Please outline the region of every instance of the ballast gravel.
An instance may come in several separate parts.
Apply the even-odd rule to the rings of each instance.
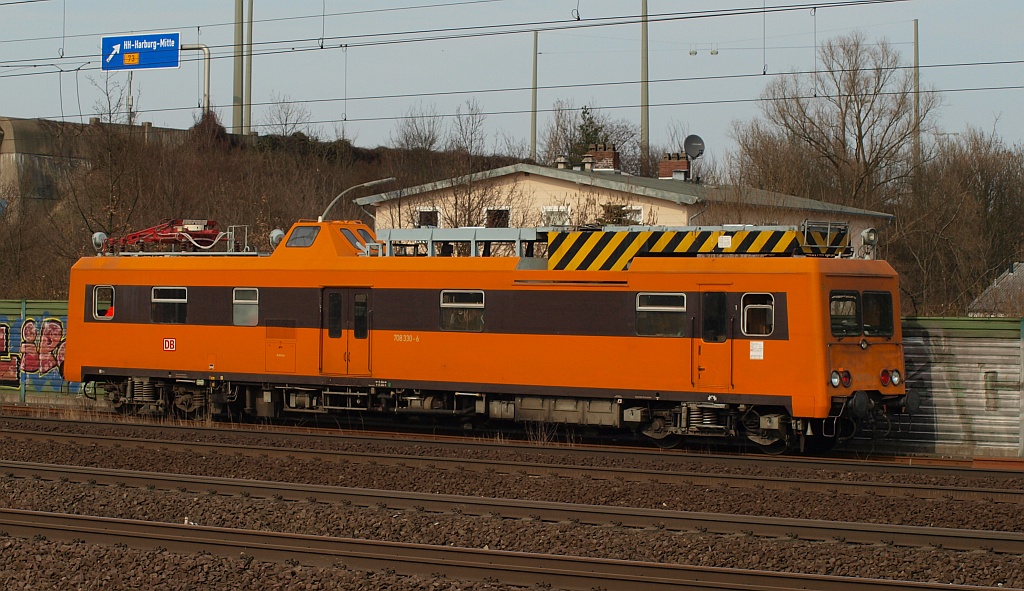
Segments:
[[[594,526],[332,505],[310,501],[296,502],[17,479],[0,475],[0,507],[180,523],[186,520],[201,525],[453,546],[737,568],[1024,589],[1024,557],[990,553],[778,539]],[[724,489],[551,477],[545,478],[318,461],[172,452],[0,439],[0,456],[3,460],[78,465],[328,485],[654,508],[1012,531],[1024,531],[1024,509],[1012,504],[908,500],[872,496]],[[324,569],[204,555],[181,555],[119,547],[18,539],[0,535],[0,581],[5,589],[438,589],[513,589],[499,583],[404,577],[390,573]]]

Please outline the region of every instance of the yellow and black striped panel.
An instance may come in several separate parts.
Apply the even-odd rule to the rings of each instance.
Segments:
[[[796,230],[747,230],[731,231],[718,229],[695,231],[549,232],[548,237],[548,268],[552,270],[623,270],[631,259],[638,256],[693,256],[701,254],[737,254],[771,256],[786,255],[796,252],[807,254],[830,254],[837,245],[845,248],[848,238],[845,233],[839,238],[833,236],[834,245],[830,242],[828,233],[808,233],[808,245],[803,244],[803,232]]]
[[[831,231],[827,230],[823,231],[808,231],[806,234],[806,241],[803,247],[804,254],[815,255],[829,255],[833,256],[837,254],[845,253],[848,249],[850,245],[850,234],[844,229],[840,229],[832,228]]]

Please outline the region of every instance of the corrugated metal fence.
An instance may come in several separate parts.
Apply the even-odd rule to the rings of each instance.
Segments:
[[[27,393],[77,394],[81,388],[79,382],[65,382],[60,371],[65,349],[65,330],[67,319],[67,301],[15,300],[0,300],[0,390],[19,392],[19,401],[24,402]]]
[[[1024,457],[1024,397],[1022,393],[1022,321],[1018,319],[960,318],[906,318],[903,323],[908,388],[920,393],[921,409],[913,417],[895,422],[884,445],[887,449],[895,445],[900,451],[955,456]],[[59,369],[64,358],[67,305],[66,301],[0,301],[0,391],[18,392],[20,401],[24,402],[27,394],[79,394],[82,385],[64,381]],[[872,448],[871,441],[860,439],[856,445],[864,450]]]
[[[966,457],[1024,457],[1024,410],[1022,404],[1022,319],[968,318],[908,318],[903,321],[907,386],[920,393],[921,407],[909,423],[895,423],[894,443],[903,451]]]

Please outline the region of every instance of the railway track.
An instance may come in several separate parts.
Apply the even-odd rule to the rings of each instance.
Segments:
[[[497,433],[492,437],[466,436],[454,430],[449,434],[428,433],[425,429],[395,432],[362,425],[347,427],[339,423],[315,427],[222,422],[203,425],[194,421],[170,423],[165,419],[148,419],[142,416],[128,416],[109,411],[19,405],[0,405],[0,419],[22,422],[27,425],[65,424],[72,425],[92,425],[99,428],[129,428],[143,432],[164,432],[169,430],[196,435],[195,440],[211,433],[229,432],[237,434],[271,435],[298,441],[346,441],[358,444],[378,445],[383,442],[392,447],[413,449],[418,454],[422,445],[446,449],[515,449],[537,454],[584,459],[591,457],[648,460],[655,458],[660,462],[671,463],[699,461],[727,466],[744,464],[754,461],[806,470],[830,470],[855,468],[859,472],[939,475],[970,472],[972,476],[982,478],[1015,478],[1024,473],[1024,458],[958,458],[921,455],[895,456],[878,453],[871,458],[864,458],[861,453],[837,453],[824,457],[802,456],[768,456],[763,454],[727,453],[681,449],[666,450],[643,445],[614,445],[559,441],[541,434],[534,440],[527,434],[524,439],[508,439]]]
[[[705,472],[672,470],[675,461],[693,462],[694,457],[671,454],[656,457],[664,468],[630,468],[429,456],[415,456],[410,453],[361,452],[171,440],[159,440],[4,429],[0,429],[0,436],[15,439],[44,440],[79,445],[120,446],[159,451],[187,451],[192,453],[274,457],[447,470],[487,472],[528,476],[549,476],[642,482],[710,487],[759,489],[859,495],[866,494],[901,498],[961,500],[1024,504],[1024,491],[1017,487],[997,488],[980,488],[972,486],[945,486],[933,484],[900,484],[836,479],[716,473],[709,467]],[[968,474],[973,478],[1010,478],[1020,475],[999,470],[905,467],[871,464],[864,471],[910,472],[920,474]],[[641,458],[636,452],[615,452],[558,448],[557,453],[585,461],[599,453],[602,457]],[[508,450],[508,445],[487,444],[490,448]],[[846,470],[863,471],[863,463],[851,468],[848,464]],[[714,458],[711,462],[732,461],[725,456]],[[529,447],[530,452],[546,453],[537,448]],[[420,441],[417,449],[422,454],[424,442]],[[801,465],[807,466],[812,461],[800,460]],[[651,457],[646,455],[643,462],[650,462]],[[830,462],[832,469],[837,470],[835,462]],[[697,460],[706,461],[698,455]]]
[[[784,518],[661,510],[435,494],[206,477],[161,473],[2,461],[0,473],[7,477],[99,485],[251,497],[279,500],[309,501],[398,510],[409,510],[559,522],[567,521],[591,525],[650,528],[729,535],[739,534],[777,538],[904,546],[919,546],[964,551],[986,551],[1024,555],[1024,533],[984,531]]]
[[[584,590],[631,591],[640,588],[657,591],[668,590],[752,589],[846,591],[904,591],[908,590],[983,591],[996,588],[759,571],[524,553],[266,532],[4,509],[0,509],[0,527],[8,535],[103,544],[128,544],[135,548],[162,549],[182,553],[206,552],[235,557],[242,555],[269,561],[295,561],[299,563],[370,570],[391,569],[403,574],[427,576],[441,573],[453,579],[498,580],[508,585],[537,586]]]

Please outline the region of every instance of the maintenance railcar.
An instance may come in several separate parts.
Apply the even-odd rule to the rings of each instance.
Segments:
[[[398,256],[380,250],[374,234],[361,222],[297,222],[270,255],[142,253],[84,257],[72,268],[65,367],[67,379],[96,383],[116,409],[270,419],[349,412],[448,417],[470,427],[504,421],[549,423],[635,431],[665,447],[685,437],[744,440],[775,450],[827,446],[862,424],[887,424],[889,414],[907,409],[896,272],[885,261],[836,256],[632,256],[619,268],[563,268],[529,256]]]

